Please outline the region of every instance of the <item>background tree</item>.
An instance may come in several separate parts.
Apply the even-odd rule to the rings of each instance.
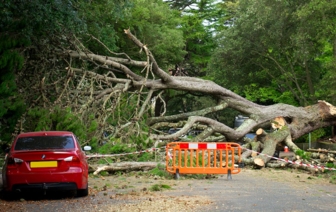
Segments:
[[[104,54],[108,54],[108,52],[105,48],[101,48],[101,45],[94,40],[91,36],[92,36],[98,39],[112,51],[120,51],[120,47],[119,43],[124,40],[124,36],[120,36],[121,34],[119,29],[120,23],[124,20],[136,3],[132,1],[126,0],[118,0],[114,1],[104,0],[99,0],[95,1],[71,1],[78,13],[78,15],[82,22],[86,24],[86,31],[76,35],[85,40],[85,45],[90,48],[92,52],[105,51]]]
[[[0,4],[0,86],[0,140],[7,142],[11,140],[13,130],[17,121],[25,110],[25,102],[23,90],[18,89],[17,83],[23,83],[16,80],[19,72],[27,63],[27,57],[29,57],[31,52],[37,51],[35,44],[40,44],[49,42],[61,33],[65,35],[71,31],[79,30],[83,25],[74,8],[71,6],[70,1],[42,1],[38,0],[30,1],[16,1],[2,0]]]
[[[283,102],[303,106],[311,103],[322,97],[320,87],[322,78],[327,74],[325,63],[319,59],[326,56],[325,47],[334,43],[334,36],[328,26],[332,25],[335,16],[330,12],[335,10],[333,3],[326,7],[318,12],[308,9],[310,2],[294,1],[240,1],[236,11],[236,16],[233,20],[232,25],[218,36],[218,47],[209,68],[214,80],[253,101],[268,104]],[[321,23],[322,15],[327,22]],[[323,26],[312,27],[319,24]],[[313,14],[319,13],[318,17]]]
[[[143,41],[145,45],[152,49],[153,53],[157,56],[157,60],[160,65],[166,69],[171,68],[172,64],[178,64],[186,53],[184,49],[185,44],[182,29],[178,27],[181,23],[178,11],[170,9],[166,2],[159,0],[146,0],[142,1],[134,1],[134,6],[127,16],[127,20],[121,24],[119,31],[125,39],[123,30],[129,28]],[[125,45],[122,46],[122,49],[126,49],[133,50],[138,56],[138,49],[134,47],[130,41],[126,39]]]
[[[335,80],[336,68],[335,64],[336,54],[336,14],[335,10],[336,6],[336,2],[332,1],[321,1],[311,0],[297,11],[297,15],[298,19],[303,25],[301,29],[306,35],[310,39],[318,40],[317,41],[321,47],[318,51],[319,52],[314,60],[318,61],[320,65],[321,64],[320,68],[324,71],[324,74],[320,84],[317,88],[318,97],[326,99],[335,104],[335,90],[333,89],[329,90],[328,88],[336,88]],[[328,92],[324,92],[327,88]],[[305,38],[300,37],[301,40]]]
[[[181,21],[181,28],[185,41],[185,50],[187,53],[182,61],[174,66],[176,67],[171,70],[172,75],[179,76],[192,76],[207,79],[208,77],[206,73],[207,67],[216,45],[214,37],[218,30],[226,27],[222,24],[228,19],[225,5],[221,2],[210,0],[174,1],[167,1],[173,9],[180,11]],[[165,92],[165,100],[169,109],[166,114],[173,114],[192,111],[196,109],[208,106],[210,102],[204,98],[202,98],[202,94],[179,91],[170,91],[169,93]],[[224,120],[227,116],[221,115],[221,111],[217,113],[209,115],[213,118]],[[219,99],[212,99],[211,102],[215,102]]]

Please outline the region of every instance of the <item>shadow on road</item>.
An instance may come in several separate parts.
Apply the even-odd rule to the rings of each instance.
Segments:
[[[74,198],[76,197],[76,192],[74,191],[51,191],[45,192],[41,191],[31,192],[9,193],[2,191],[0,193],[0,199],[8,201],[27,200],[37,201],[42,200],[56,200]]]

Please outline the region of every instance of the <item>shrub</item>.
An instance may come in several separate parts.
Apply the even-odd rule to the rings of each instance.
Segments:
[[[164,189],[171,189],[171,186],[163,184],[155,184],[151,186],[150,189],[152,191],[162,191]]]

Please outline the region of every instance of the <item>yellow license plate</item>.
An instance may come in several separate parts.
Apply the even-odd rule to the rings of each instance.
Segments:
[[[48,168],[57,167],[57,161],[37,161],[39,162],[35,161],[37,162],[30,162],[30,167],[33,168]]]

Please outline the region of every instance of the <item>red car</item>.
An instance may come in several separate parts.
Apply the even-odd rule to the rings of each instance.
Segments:
[[[3,181],[3,187],[4,191],[10,194],[14,192],[41,190],[45,192],[51,190],[68,190],[77,191],[77,196],[88,196],[88,166],[85,154],[80,147],[78,140],[72,132],[62,131],[44,131],[42,132],[35,132],[23,133],[17,136],[10,149],[6,157],[5,163],[2,171]],[[83,150],[90,150],[91,146],[85,146]]]

